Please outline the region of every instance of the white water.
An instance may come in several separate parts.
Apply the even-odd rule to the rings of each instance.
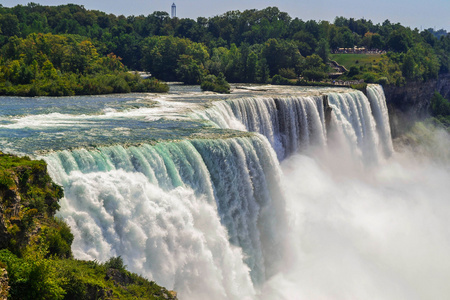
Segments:
[[[447,257],[450,250],[450,222],[448,217],[450,213],[450,161],[443,162],[405,152],[395,154],[387,161],[368,169],[349,164],[336,166],[329,163],[330,157],[295,155],[282,163],[286,184],[288,220],[291,225],[287,236],[288,252],[285,256],[283,271],[270,279],[263,288],[264,299],[447,299],[450,292],[450,262]],[[450,136],[441,134],[441,142],[450,145]],[[334,159],[340,159],[339,153],[333,153]]]
[[[52,177],[65,188],[60,214],[70,225],[75,235],[73,251],[77,258],[104,260],[120,254],[130,269],[178,292],[181,299],[444,299],[448,294],[449,264],[446,259],[450,244],[450,227],[446,217],[450,211],[448,182],[450,178],[448,164],[436,164],[426,158],[419,161],[408,153],[393,153],[384,95],[380,86],[369,86],[367,98],[359,92],[328,94],[328,102],[331,108],[331,124],[326,124],[322,96],[239,99],[213,102],[212,108],[192,113],[195,117],[213,121],[218,127],[259,132],[267,138],[260,136],[210,140],[193,140],[125,148],[121,146],[106,147],[91,151],[81,150],[56,152],[46,157]],[[280,171],[274,152],[282,161],[284,180],[280,183]]]
[[[326,143],[326,135],[323,100],[322,96],[312,96],[294,97],[275,98],[247,98],[232,100],[214,102],[213,107],[203,111],[197,111],[194,117],[210,120],[222,128],[229,128],[239,130],[244,130],[263,134],[267,138],[281,160],[293,153],[301,150],[305,150],[311,146],[316,146],[323,147]]]
[[[196,140],[137,147],[124,148],[120,146],[108,147],[93,151],[82,150],[57,152],[46,157],[52,177],[65,188],[65,197],[62,201],[60,215],[69,223],[76,237],[72,248],[76,258],[104,260],[112,256],[121,255],[130,269],[179,292],[188,299],[207,299],[211,294],[217,299],[238,299],[255,296],[254,284],[263,284],[267,274],[274,273],[274,262],[279,258],[281,249],[273,248],[281,244],[279,232],[284,203],[278,189],[280,177],[273,151],[263,137],[252,137],[221,140]]]

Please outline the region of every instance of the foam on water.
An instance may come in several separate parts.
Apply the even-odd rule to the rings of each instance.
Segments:
[[[155,108],[146,107],[128,110],[104,109],[100,115],[49,115],[19,116],[13,123],[3,122],[3,126],[31,126],[34,120],[45,128],[46,120],[54,119],[49,127],[105,118],[116,123],[98,123],[100,130],[105,124],[104,135],[111,139],[119,133],[137,139],[134,131],[147,121],[149,137],[163,120],[164,135],[175,140],[153,144],[143,143],[141,134],[138,145],[132,146],[127,143],[51,152],[45,156],[52,178],[64,187],[65,193],[59,213],[70,225],[75,237],[72,250],[76,258],[104,261],[120,254],[130,269],[178,292],[180,299],[347,299],[351,298],[410,299],[438,299],[449,293],[447,282],[450,274],[446,256],[450,248],[447,216],[450,211],[447,163],[436,164],[426,158],[418,163],[413,155],[394,153],[392,143],[384,94],[381,86],[369,85],[366,94],[351,90],[326,90],[299,94],[284,92],[279,95],[255,95],[247,91],[244,97],[221,99],[217,94],[209,105],[193,92],[185,102],[171,101],[183,99],[183,93],[157,100],[162,106]],[[217,132],[214,139],[207,139],[203,131],[185,127],[190,122],[209,128],[210,132]],[[137,119],[145,122],[133,127],[128,124]],[[225,139],[224,129],[235,132]],[[282,160],[283,178],[278,162]],[[249,130],[256,134],[241,134]]]

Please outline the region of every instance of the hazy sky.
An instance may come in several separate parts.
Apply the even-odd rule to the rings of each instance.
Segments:
[[[177,16],[181,18],[190,18],[195,19],[199,16],[209,17],[222,14],[230,10],[260,9],[270,6],[277,6],[281,11],[288,12],[291,17],[298,17],[304,20],[312,19],[333,21],[335,17],[339,16],[370,19],[375,23],[381,23],[387,19],[394,23],[400,22],[402,25],[420,28],[443,28],[450,32],[450,0],[375,0],[371,1],[363,0],[315,0],[311,1],[299,0],[280,0],[276,1],[262,0],[231,0],[227,1],[207,0],[190,1],[186,0],[176,0],[177,10]],[[170,7],[173,0],[90,0],[36,0],[32,1],[26,0],[0,0],[1,5],[8,7],[33,2],[45,5],[55,5],[73,3],[84,5],[88,9],[95,9],[118,15],[147,15],[155,11],[165,11],[170,13]]]

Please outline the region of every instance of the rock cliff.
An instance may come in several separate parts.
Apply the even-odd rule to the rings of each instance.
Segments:
[[[430,101],[435,91],[438,91],[441,95],[450,100],[450,74],[442,74],[437,79],[424,82],[409,82],[405,85],[401,87],[390,85],[383,86],[385,93],[390,116],[391,129],[393,137],[398,136],[411,127],[414,122],[429,116]]]

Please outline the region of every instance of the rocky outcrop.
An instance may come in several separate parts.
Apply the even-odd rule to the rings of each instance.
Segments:
[[[435,91],[438,91],[441,95],[450,100],[450,74],[442,74],[437,79],[424,82],[409,82],[401,87],[390,85],[383,86],[390,116],[390,123],[393,137],[398,136],[413,125],[415,121],[423,119],[429,116],[430,101]]]

